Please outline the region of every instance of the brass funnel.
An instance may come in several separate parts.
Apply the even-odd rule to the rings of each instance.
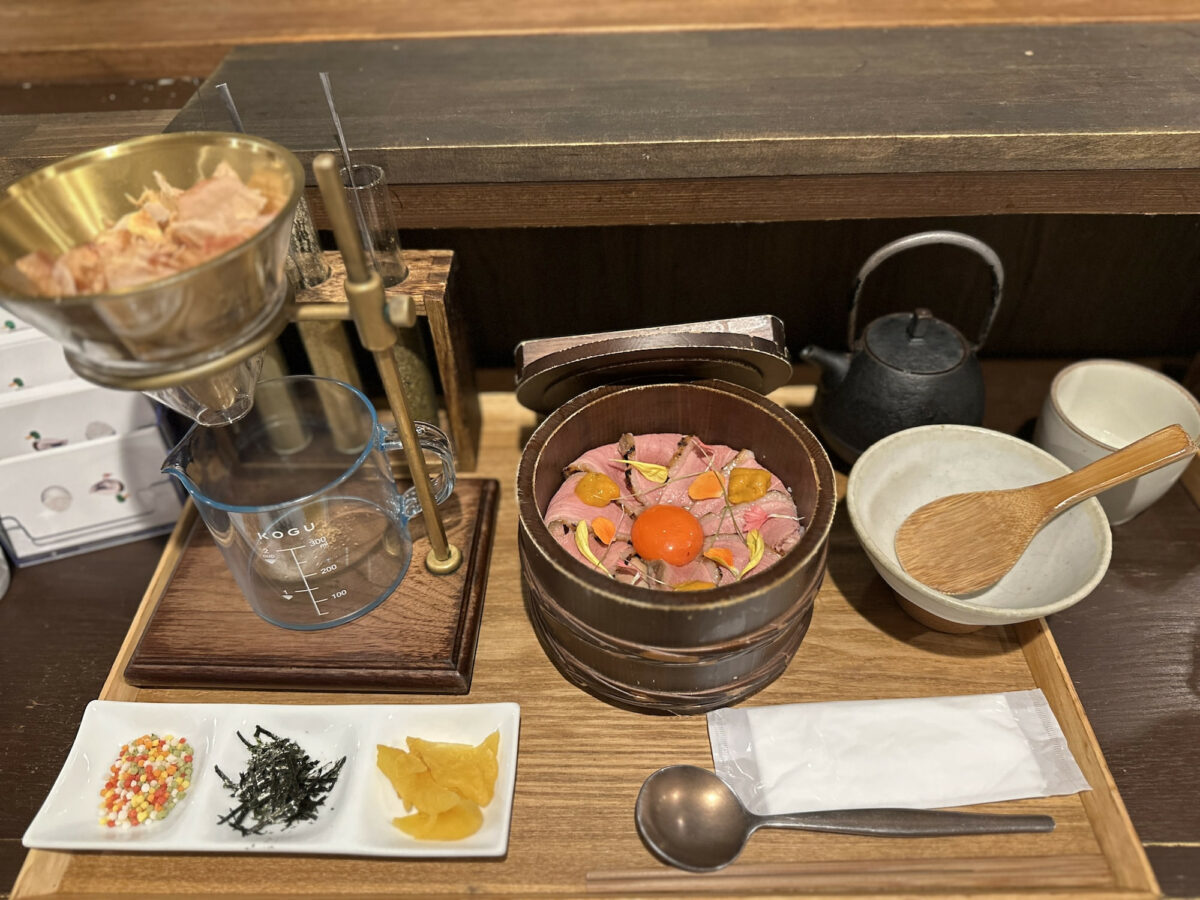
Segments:
[[[29,174],[0,193],[0,305],[63,344],[70,365],[86,379],[112,387],[144,391],[204,425],[233,421],[250,408],[261,350],[277,336],[287,322],[285,264],[294,213],[304,183],[303,168],[290,152],[271,141],[239,134],[195,132],[148,136],[78,155]],[[211,174],[223,160],[245,181],[270,196],[276,211],[266,226],[247,241],[199,265],[170,277],[109,293],[55,298],[36,296],[14,261],[38,249],[57,255],[88,240],[134,208],[129,198],[156,184],[155,171],[182,189]]]

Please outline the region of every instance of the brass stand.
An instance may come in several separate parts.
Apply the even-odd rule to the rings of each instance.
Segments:
[[[331,153],[322,153],[313,161],[313,170],[322,193],[346,270],[343,286],[362,346],[373,353],[397,427],[432,546],[426,560],[426,567],[436,575],[451,574],[462,564],[461,550],[448,541],[444,523],[436,502],[399,370],[392,352],[397,340],[397,328],[411,328],[416,319],[413,299],[404,293],[386,297],[379,273],[368,266],[358,230],[354,223],[345,192],[337,172],[337,162]]]
[[[426,319],[432,339],[444,403],[447,429],[454,441],[458,471],[472,472],[477,468],[482,417],[466,328],[461,314],[449,297],[454,255],[450,250],[405,250],[401,253],[410,273],[402,284],[385,289],[385,296],[407,295],[411,297],[417,316]],[[357,381],[357,374],[348,344],[343,338],[340,350],[333,350],[318,336],[311,339],[302,331],[306,326],[339,323],[350,318],[344,292],[345,269],[340,253],[332,251],[324,255],[332,273],[327,280],[297,294],[291,316],[299,327],[315,373],[355,383],[342,376],[349,371]]]

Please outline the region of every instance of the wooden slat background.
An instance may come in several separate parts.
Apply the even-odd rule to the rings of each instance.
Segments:
[[[122,0],[7,0],[0,8],[0,55],[6,57],[6,71],[0,78],[10,81],[151,78],[167,75],[206,76],[230,48],[239,44],[344,39],[427,37],[473,34],[756,28],[835,28],[1103,22],[1200,21],[1200,5],[1193,0],[1005,0],[965,3],[948,0],[863,0],[851,4],[837,0],[740,0],[736,4],[721,0],[604,0],[526,0],[514,4],[485,0],[359,0],[350,7],[331,6],[323,0],[265,0],[253,3],[225,0],[203,3],[173,0],[151,3]]]

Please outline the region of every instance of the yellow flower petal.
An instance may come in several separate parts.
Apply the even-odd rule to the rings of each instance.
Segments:
[[[657,464],[642,462],[634,460],[622,459],[612,460],[631,466],[641,473],[644,477],[653,482],[662,484],[667,482],[669,475],[667,467]]]
[[[764,554],[765,546],[761,533],[756,529],[749,532],[746,536],[746,543],[750,553],[750,557],[747,565],[743,568],[739,577],[743,577],[755,567],[761,560]]]
[[[575,531],[575,540],[577,547],[586,559],[607,574],[609,573],[592,551],[589,545],[589,534],[588,525],[585,520],[580,520],[577,525]]]

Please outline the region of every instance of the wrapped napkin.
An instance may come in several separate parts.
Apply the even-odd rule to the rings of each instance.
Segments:
[[[817,810],[883,807],[938,808],[1073,793],[1090,789],[1041,690],[950,697],[810,703],[722,709],[707,714],[715,771],[754,813],[771,814]]]

